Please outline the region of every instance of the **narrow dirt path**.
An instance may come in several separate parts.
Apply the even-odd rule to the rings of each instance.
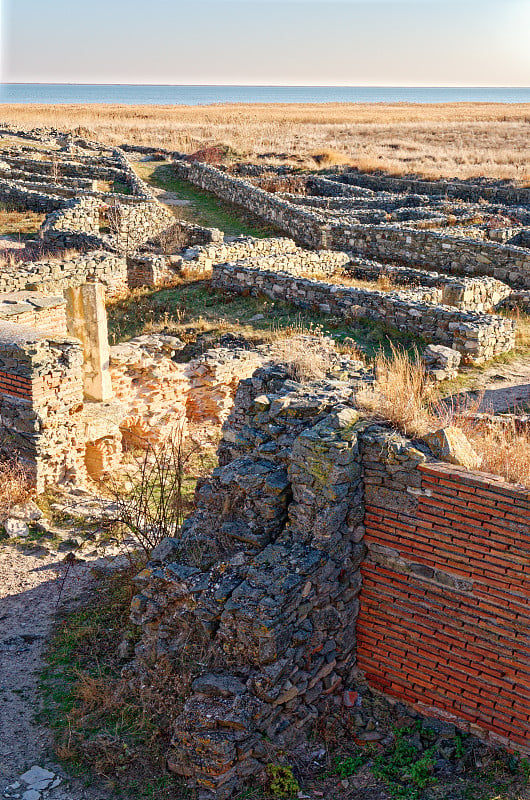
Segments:
[[[497,413],[512,410],[519,410],[530,404],[530,357],[511,360],[508,364],[496,364],[490,365],[473,377],[469,391],[483,394],[480,411],[493,411]]]
[[[42,548],[24,552],[7,542],[0,547],[0,796],[30,800],[39,800],[37,795],[23,798],[30,786],[20,782],[20,775],[34,765],[45,768],[62,778],[60,785],[41,794],[51,800],[105,800],[109,796],[103,787],[86,786],[80,781],[68,778],[54,758],[50,731],[33,720],[39,708],[38,675],[43,663],[43,651],[54,622],[65,565],[62,554],[42,552]],[[84,561],[71,568],[60,599],[62,607],[73,604],[90,589],[92,578],[90,570],[97,561],[93,559]],[[19,782],[21,787],[9,788]]]

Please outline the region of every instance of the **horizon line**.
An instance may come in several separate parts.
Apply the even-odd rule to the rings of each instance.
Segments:
[[[1,81],[0,86],[21,86],[25,85],[44,86],[94,86],[111,87],[131,86],[189,88],[302,88],[348,88],[357,89],[361,88],[374,89],[382,88],[395,89],[420,88],[435,89],[530,89],[529,85],[516,84],[512,85],[488,84],[478,84],[474,85],[464,84],[335,84],[293,84],[281,83],[265,84],[243,83],[239,84],[227,83],[210,84],[206,83],[155,83],[147,82],[137,83],[131,82],[103,83],[83,81],[79,82],[39,81]]]

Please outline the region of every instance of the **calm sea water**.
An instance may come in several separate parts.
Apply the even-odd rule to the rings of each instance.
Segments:
[[[530,103],[530,88],[450,88],[438,87],[434,88],[416,87],[409,88],[391,87],[326,87],[220,86],[122,85],[38,84],[0,84],[0,103],[86,104],[93,103],[196,105],[215,103],[322,103],[331,102],[389,103],[404,102],[414,103],[469,102]]]

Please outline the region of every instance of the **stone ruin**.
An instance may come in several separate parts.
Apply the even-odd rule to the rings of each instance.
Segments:
[[[495,599],[495,610],[481,605],[479,597],[491,597],[500,575],[485,564],[504,548],[491,539],[488,550],[470,555],[466,573],[460,554],[463,545],[475,548],[485,535],[479,526],[474,537],[472,524],[499,531],[500,500],[519,523],[512,528],[517,563],[500,556],[503,566],[512,563],[513,575],[500,578],[504,593],[511,580],[524,582],[524,561],[528,554],[528,491],[437,461],[425,443],[409,441],[394,430],[363,418],[355,408],[356,387],[368,378],[362,364],[339,358],[325,380],[300,385],[279,364],[260,369],[239,384],[234,409],[223,429],[218,468],[197,489],[197,509],[185,522],[179,537],[162,541],[137,579],[139,592],[133,601],[131,618],[143,633],[132,661],[123,671],[133,685],[147,683],[158,664],[177,672],[187,687],[174,723],[167,765],[197,789],[200,800],[229,798],[250,780],[261,780],[268,764],[281,762],[282,753],[302,744],[329,700],[339,707],[366,678],[373,689],[402,700],[423,713],[520,752],[530,752],[529,705],[518,701],[528,689],[523,642],[518,625],[528,629],[528,613],[513,627],[505,627],[498,617],[505,602],[517,616],[522,596],[503,594]],[[491,670],[508,659],[515,670],[500,688]],[[418,595],[421,613],[411,615],[409,597]],[[461,500],[466,491],[477,491],[472,508]],[[508,723],[500,706],[513,709]],[[460,682],[453,693],[451,676]]]
[[[304,178],[305,194],[273,193],[223,171],[175,158],[178,175],[258,214],[292,238],[223,237],[222,232],[175,221],[137,177],[123,151],[74,138],[28,132],[25,145],[1,150],[0,200],[47,214],[40,233],[52,255],[7,264],[0,278],[0,410],[3,449],[16,450],[33,469],[37,490],[65,481],[79,485],[119,468],[123,447],[164,437],[175,425],[205,421],[224,426],[217,470],[197,487],[197,510],[185,521],[180,538],[164,540],[139,578],[131,616],[143,634],[125,673],[133,683],[146,681],[159,661],[182,673],[188,687],[174,725],[168,764],[206,797],[227,798],[249,778],[257,778],[281,750],[304,740],[326,701],[337,703],[362,677],[375,689],[420,711],[519,752],[530,753],[526,639],[527,633],[528,491],[436,459],[439,442],[410,442],[392,429],[364,420],[354,405],[356,388],[372,376],[362,364],[329,352],[331,369],[325,379],[302,386],[271,360],[268,349],[216,348],[186,362],[176,357],[184,343],[159,333],[109,346],[104,301],[137,286],[160,286],[182,272],[210,279],[219,292],[259,294],[351,321],[362,315],[423,336],[429,344],[423,358],[433,379],[453,378],[461,363],[479,363],[514,346],[514,322],[495,313],[500,306],[524,302],[530,282],[527,249],[528,193],[508,187],[419,185],[349,172]],[[375,281],[390,274],[400,288],[387,292],[348,286],[341,275]],[[162,253],[156,238],[174,223],[182,227],[179,252]],[[513,231],[473,221],[479,210],[519,220]],[[79,248],[76,258],[60,260],[61,247]],[[100,191],[113,183],[127,192]],[[36,155],[34,141],[49,146]]]

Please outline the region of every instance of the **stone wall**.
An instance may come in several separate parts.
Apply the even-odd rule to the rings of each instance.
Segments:
[[[488,276],[473,278],[464,278],[397,265],[386,265],[376,261],[352,257],[345,271],[349,274],[358,279],[375,281],[380,278],[385,277],[391,281],[401,285],[426,286],[439,287],[441,291],[439,303],[478,313],[489,313],[498,307],[514,293],[508,285]]]
[[[19,186],[17,182],[4,180],[0,180],[0,202],[5,203],[9,208],[17,210],[27,210],[39,213],[51,213],[63,207],[65,202],[64,198],[57,195],[50,194],[39,191],[35,188],[24,188]]]
[[[238,292],[249,292],[292,303],[300,307],[338,316],[353,320],[360,316],[366,316],[403,331],[413,331],[427,340],[453,348],[462,354],[464,362],[479,364],[498,354],[513,349],[515,341],[515,321],[499,316],[483,315],[425,302],[426,290],[394,292],[385,293],[373,290],[365,290],[296,277],[287,273],[270,272],[235,264],[213,265],[212,284],[215,288]]]
[[[488,475],[471,473],[453,465],[433,463],[394,432],[380,429],[363,437],[366,543],[369,555],[362,565],[363,584],[357,629],[359,666],[372,686],[408,704],[428,716],[435,716],[494,743],[530,754],[530,679],[528,669],[528,637],[530,633],[527,562],[530,554],[529,491]]]
[[[338,175],[328,175],[329,180],[343,183],[348,186],[362,187],[377,191],[388,191],[392,192],[447,196],[473,202],[483,199],[493,202],[525,205],[530,204],[530,188],[496,183],[448,180],[422,180],[417,178],[397,177],[363,173],[351,170]]]
[[[489,275],[517,287],[530,287],[530,254],[525,248],[446,235],[436,232],[393,225],[360,225],[330,223],[322,213],[298,206],[254,186],[250,182],[229,175],[211,166],[194,162],[175,161],[175,169],[178,176],[248,210],[287,233],[300,243],[310,247],[336,249],[386,261],[396,261],[416,266],[468,275]]]
[[[2,322],[0,326],[0,358],[2,365],[0,376],[0,415],[3,432],[2,448],[11,455],[15,452],[33,469],[37,491],[66,480],[82,480],[84,476],[84,442],[80,434],[81,412],[83,405],[82,348],[77,340],[38,331],[34,328]]]
[[[215,348],[188,362],[179,363],[172,358],[185,345],[175,337],[158,334],[137,337],[125,343],[110,348],[110,371],[115,400],[122,404],[123,412],[120,425],[126,442],[134,444],[160,442],[173,431],[176,425],[191,423],[222,425],[232,409],[234,396],[240,380],[249,376],[269,358],[263,348],[252,350]]]
[[[30,289],[45,293],[63,292],[66,288],[96,281],[104,284],[108,295],[119,295],[127,291],[127,267],[125,258],[107,251],[93,251],[66,261],[55,260],[31,262],[19,262],[11,266],[5,266],[0,277],[0,292],[14,292]]]
[[[66,316],[66,299],[62,296],[45,296],[39,292],[16,292],[9,294],[0,294],[0,321],[4,322],[20,324],[58,335],[68,336]]]
[[[267,192],[247,181],[227,174],[218,169],[202,163],[178,160],[173,163],[177,176],[213,193],[227,201],[245,208],[289,235],[298,242],[308,246],[318,248],[323,246],[323,237],[321,229],[324,219],[314,212],[299,208]]]
[[[357,255],[453,273],[467,275],[489,275],[516,287],[530,287],[530,253],[525,248],[446,235],[432,231],[411,229],[388,225],[356,225],[350,226],[332,225],[328,235],[327,246],[351,252]]]

